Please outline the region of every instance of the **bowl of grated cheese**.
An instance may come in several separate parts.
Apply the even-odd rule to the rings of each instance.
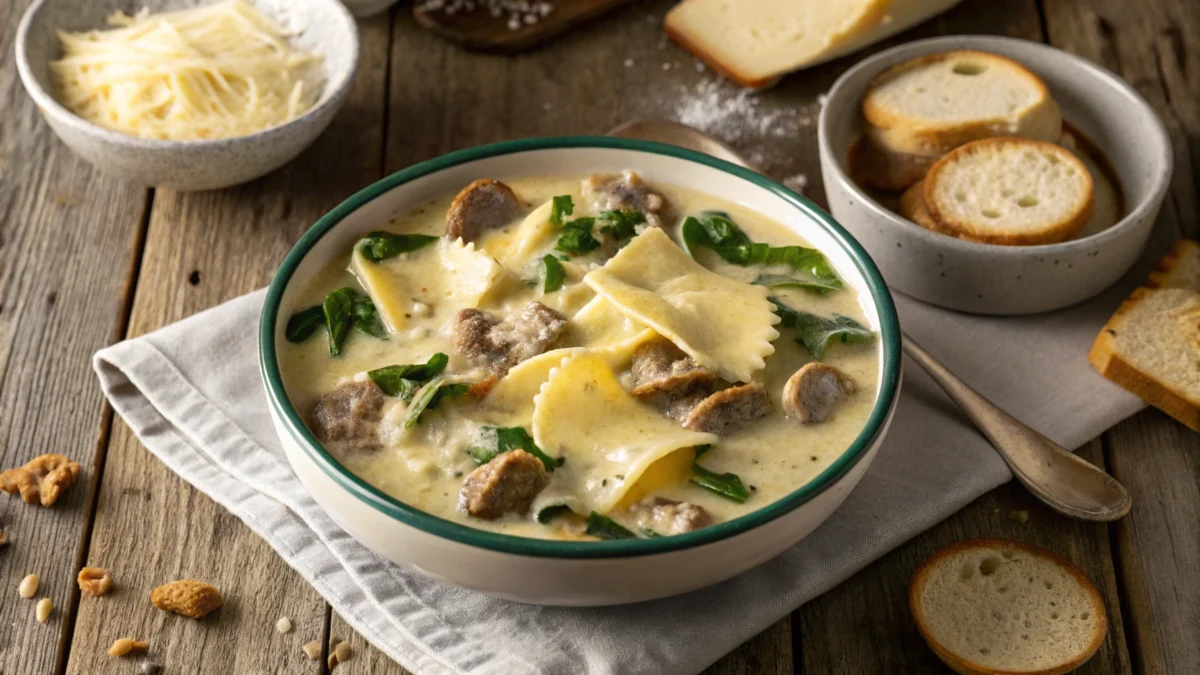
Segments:
[[[351,88],[359,50],[357,26],[341,0],[38,0],[27,11],[17,31],[16,52],[21,82],[59,138],[80,156],[103,171],[134,183],[184,190],[216,189],[251,181],[285,164],[311,144],[330,123]]]

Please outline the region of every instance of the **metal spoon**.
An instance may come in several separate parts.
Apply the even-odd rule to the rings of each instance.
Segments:
[[[1034,495],[1053,509],[1067,516],[1090,521],[1111,521],[1123,517],[1131,509],[1131,498],[1126,489],[1113,477],[1058,445],[994,405],[947,369],[906,334],[902,332],[904,352],[926,370],[932,378],[959,406],[992,443],[1017,477]],[[663,142],[702,152],[756,171],[741,155],[721,141],[691,127],[673,122],[650,120],[636,120],[625,123],[610,131],[609,135]]]

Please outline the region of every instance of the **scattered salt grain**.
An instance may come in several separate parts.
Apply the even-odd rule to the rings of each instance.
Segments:
[[[816,101],[817,105],[822,108],[824,107],[829,97],[823,93],[817,96]]]
[[[695,67],[696,71],[702,73],[706,71],[707,69],[705,65],[702,61],[696,60],[695,63]]]
[[[635,63],[634,59],[630,58],[626,58],[624,61],[624,65],[626,68],[631,67],[636,64]]]
[[[784,185],[796,192],[801,192],[808,186],[808,178],[806,174],[801,173],[788,177],[783,180]]]
[[[668,62],[664,62],[662,65],[662,70],[667,71],[671,70],[671,64]]]

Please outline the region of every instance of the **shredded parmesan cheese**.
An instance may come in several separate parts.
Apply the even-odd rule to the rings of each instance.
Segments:
[[[169,140],[201,140],[242,136],[280,125],[301,115],[315,104],[324,84],[320,55],[294,49],[282,27],[245,0],[224,0],[213,5],[152,15],[145,8],[133,17],[119,12],[107,18],[112,29],[59,34],[63,49],[62,58],[50,64],[58,100],[82,118],[109,129],[139,137]]]

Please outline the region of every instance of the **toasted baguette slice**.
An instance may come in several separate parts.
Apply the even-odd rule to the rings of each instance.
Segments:
[[[962,541],[939,550],[922,563],[913,578],[909,598],[911,610],[919,630],[931,649],[952,669],[963,675],[1058,675],[1078,668],[1097,651],[1107,631],[1106,609],[1096,588],[1078,567],[1048,551],[1022,543],[992,539]]]
[[[1121,190],[1118,187],[1116,175],[1094,143],[1079,131],[1064,121],[1063,132],[1057,144],[1073,152],[1088,169],[1093,180],[1094,192],[1094,206],[1092,216],[1077,237],[1089,236],[1107,229],[1121,220],[1124,215],[1124,202]]]
[[[924,187],[922,182],[918,182],[903,193],[900,199],[898,212],[904,217],[925,228],[938,233],[954,236],[952,232],[946,230],[930,214],[924,202]]]
[[[724,76],[742,86],[756,88],[769,86],[787,72],[827,61],[898,33],[957,4],[961,0],[844,0],[840,2],[815,0],[684,0],[667,14],[664,27],[668,36]]]
[[[1179,241],[1162,261],[1145,286],[1137,289],[1120,307],[1098,335],[1089,354],[1089,361],[1104,376],[1175,418],[1193,430],[1200,432],[1200,243],[1185,239]]]
[[[1031,245],[1055,243],[1072,238],[1087,224],[1093,210],[1093,182],[1086,166],[1071,152],[1055,144],[1021,138],[1003,137],[968,143],[947,154],[932,167],[924,180],[924,202],[931,215],[943,228],[961,238],[1003,245]]]
[[[1061,112],[1042,80],[1019,63],[991,53],[972,51],[954,51],[915,58],[884,71],[872,81],[862,102],[862,112],[868,123],[866,133],[876,147],[893,152],[939,157],[966,142],[999,136],[1016,136],[1051,142],[1058,141],[1062,126]]]
[[[903,191],[921,180],[937,160],[936,157],[896,153],[878,149],[867,138],[858,138],[851,147],[847,159],[847,168],[852,179],[860,185],[875,189],[896,192]]]

